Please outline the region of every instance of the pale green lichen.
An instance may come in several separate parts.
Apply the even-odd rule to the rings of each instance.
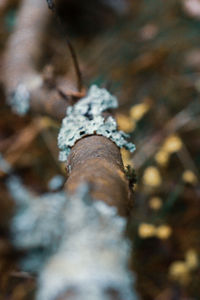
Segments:
[[[21,82],[19,82],[13,91],[8,97],[8,102],[14,112],[20,116],[22,116],[26,115],[30,108],[30,103],[31,93],[33,90],[38,89],[42,86],[43,82],[43,80],[40,75],[36,74],[26,75],[26,79]]]
[[[6,174],[8,174],[12,171],[12,167],[9,162],[5,159],[1,153],[0,154],[0,171],[2,171]]]
[[[11,232],[13,245],[20,250],[27,250],[28,252],[26,257],[22,262],[23,268],[27,271],[31,271],[35,272],[39,271],[47,257],[55,250],[61,238],[61,233],[63,232],[65,224],[64,224],[62,211],[67,201],[66,195],[63,191],[55,193],[46,193],[40,196],[35,195],[23,185],[20,179],[15,176],[11,176],[7,181],[7,186],[16,203],[16,213],[13,218],[11,225]]]
[[[61,128],[58,137],[58,145],[60,152],[59,159],[64,162],[67,158],[74,143],[85,136],[95,134],[104,136],[112,140],[120,148],[124,147],[132,152],[135,150],[135,145],[127,142],[126,138],[130,137],[122,131],[117,131],[117,124],[113,117],[109,116],[106,120],[102,114],[106,110],[115,108],[118,106],[116,97],[112,96],[106,89],[101,89],[94,85],[88,90],[88,95],[80,100],[72,107],[70,106],[67,110],[67,116],[63,119]]]
[[[136,294],[132,290],[134,280],[133,276],[128,269],[128,258],[130,254],[130,246],[128,240],[124,237],[124,233],[126,225],[126,220],[118,215],[115,207],[110,207],[102,201],[92,202],[88,194],[87,186],[82,186],[77,194],[71,197],[64,213],[66,222],[66,231],[59,248],[50,261],[46,264],[44,269],[40,276],[40,290],[38,294],[38,300],[54,300],[58,294],[61,295],[68,291],[73,290],[75,296],[69,299],[94,300],[110,300],[109,290],[114,290],[118,295],[118,299],[124,299],[129,300],[138,299]]]
[[[30,94],[25,84],[20,83],[22,84],[19,84],[15,90],[11,95],[9,98],[9,103],[11,106],[13,111],[17,114],[21,116],[23,116],[28,112],[30,105]]]
[[[64,176],[63,176],[59,174],[57,175],[56,175],[52,178],[50,179],[48,183],[48,187],[51,191],[55,191],[61,189],[65,181],[65,180]]]
[[[126,219],[117,215],[117,210],[100,201],[96,201],[92,200],[89,194],[88,186],[84,184],[80,187],[76,194],[68,196],[63,192],[45,194],[39,197],[35,196],[23,186],[19,179],[15,177],[11,177],[7,184],[10,191],[17,203],[17,211],[12,223],[13,244],[19,249],[26,250],[28,254],[23,261],[23,268],[28,271],[39,272],[37,300],[53,300],[57,297],[61,296],[66,292],[73,290],[76,296],[68,299],[95,300],[107,300],[112,299],[109,293],[110,289],[118,294],[118,299],[134,300],[139,298],[133,290],[134,276],[128,269],[128,261],[131,249],[128,240],[124,237],[124,233],[126,226]]]

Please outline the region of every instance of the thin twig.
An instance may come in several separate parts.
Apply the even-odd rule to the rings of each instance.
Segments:
[[[69,49],[72,59],[74,66],[75,71],[77,79],[77,88],[79,92],[81,92],[83,87],[82,76],[80,69],[78,60],[75,49],[74,48],[72,44],[68,38],[66,38],[67,45]],[[55,4],[53,0],[47,0],[47,2],[49,9],[51,9],[55,14],[62,30],[65,36],[65,33],[63,27],[62,21],[57,11]]]

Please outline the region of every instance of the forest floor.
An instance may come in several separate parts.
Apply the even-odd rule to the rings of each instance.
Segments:
[[[130,134],[130,139],[136,146],[136,152],[132,155],[123,150],[122,155],[125,166],[130,165],[135,168],[137,176],[134,208],[129,228],[129,235],[133,243],[133,252],[131,264],[137,279],[136,284],[138,294],[145,300],[200,300],[200,180],[200,39],[200,0],[181,0],[117,1],[117,5],[112,1],[95,0],[97,1],[60,1],[59,7],[64,29],[75,48],[79,59],[85,86],[88,87],[93,83],[107,88],[119,98],[119,105],[116,116],[120,128]],[[8,40],[14,29],[20,1],[2,0],[0,4],[0,97],[0,152],[26,184],[37,193],[48,192],[48,182],[56,173],[65,176],[65,165],[58,162],[57,135],[61,123],[47,116],[28,116],[20,117],[14,114],[6,103],[3,66]],[[17,255],[11,247],[8,235],[9,221],[13,211],[14,205],[5,185],[6,174],[2,171],[0,163],[0,299],[7,300],[31,299],[34,295],[35,281],[29,274],[18,271],[16,264]],[[68,80],[75,81],[71,60],[65,42],[65,38],[55,18],[52,14],[42,39],[37,68],[39,72],[51,68],[55,77],[65,74]]]

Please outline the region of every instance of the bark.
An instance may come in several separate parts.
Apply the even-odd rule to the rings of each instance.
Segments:
[[[46,114],[60,121],[65,115],[67,105],[72,104],[74,100],[84,95],[84,88],[82,92],[77,92],[74,84],[67,78],[63,77],[54,82],[55,87],[49,86],[48,77],[46,81],[45,74],[39,73],[36,69],[36,65],[40,55],[41,55],[41,42],[49,19],[52,13],[48,9],[45,0],[23,0],[18,14],[15,28],[8,41],[4,59],[4,79],[3,77],[7,99],[14,92],[19,84],[24,84],[30,94],[30,109],[32,113]]]

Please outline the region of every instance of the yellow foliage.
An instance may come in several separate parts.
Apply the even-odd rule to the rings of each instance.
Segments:
[[[145,223],[141,223],[139,226],[138,231],[139,236],[142,238],[146,238],[153,237],[155,235],[156,229],[154,225]]]
[[[191,249],[187,251],[186,254],[185,258],[187,267],[192,270],[197,268],[199,264],[199,261],[197,253],[194,249]]]
[[[161,149],[159,152],[158,151],[155,157],[155,159],[159,165],[164,166],[166,166],[169,160],[169,153]]]
[[[148,103],[143,103],[135,105],[130,109],[130,115],[133,120],[138,121],[140,120],[149,109],[150,107]]]
[[[161,239],[165,239],[169,238],[169,235],[170,237],[172,231],[170,227],[167,225],[162,225],[158,227],[157,226],[156,232],[156,236]]]
[[[159,210],[160,209],[162,205],[162,201],[161,198],[157,197],[152,197],[149,201],[149,205],[151,209],[155,210]]]
[[[178,152],[182,147],[182,142],[180,138],[176,135],[172,135],[170,136],[166,139],[162,148],[163,151],[170,153]]]
[[[197,268],[199,265],[199,261],[198,256],[195,250],[193,249],[191,249],[187,251],[185,257],[185,261],[176,261],[172,263],[169,269],[169,273],[172,278],[173,279],[183,284],[187,283],[189,280],[190,271]]]
[[[159,170],[155,167],[151,166],[151,167],[146,168],[144,172],[143,179],[143,183],[147,185],[152,187],[156,187],[160,185],[162,181],[161,176]]]
[[[198,180],[195,174],[190,170],[186,170],[186,172],[185,170],[182,176],[183,181],[187,183],[194,184],[195,184],[199,181]]]
[[[135,128],[136,127],[136,123],[128,116],[123,114],[117,114],[116,117],[117,123],[120,131],[121,130],[122,130],[128,133],[132,132]]]
[[[145,238],[156,237],[162,239],[166,239],[170,236],[172,231],[170,227],[167,225],[163,225],[156,227],[155,225],[147,223],[142,223],[139,225],[138,232],[138,233],[141,238]]]
[[[172,278],[173,279],[183,284],[187,283],[189,278],[189,270],[187,264],[183,261],[174,261],[170,266],[169,270],[169,274]]]
[[[182,148],[182,142],[180,138],[176,135],[172,135],[168,137],[167,138],[164,143],[160,150],[159,150],[155,156],[155,159],[158,164],[162,166],[166,166],[169,160],[170,156],[172,153],[177,152]]]

